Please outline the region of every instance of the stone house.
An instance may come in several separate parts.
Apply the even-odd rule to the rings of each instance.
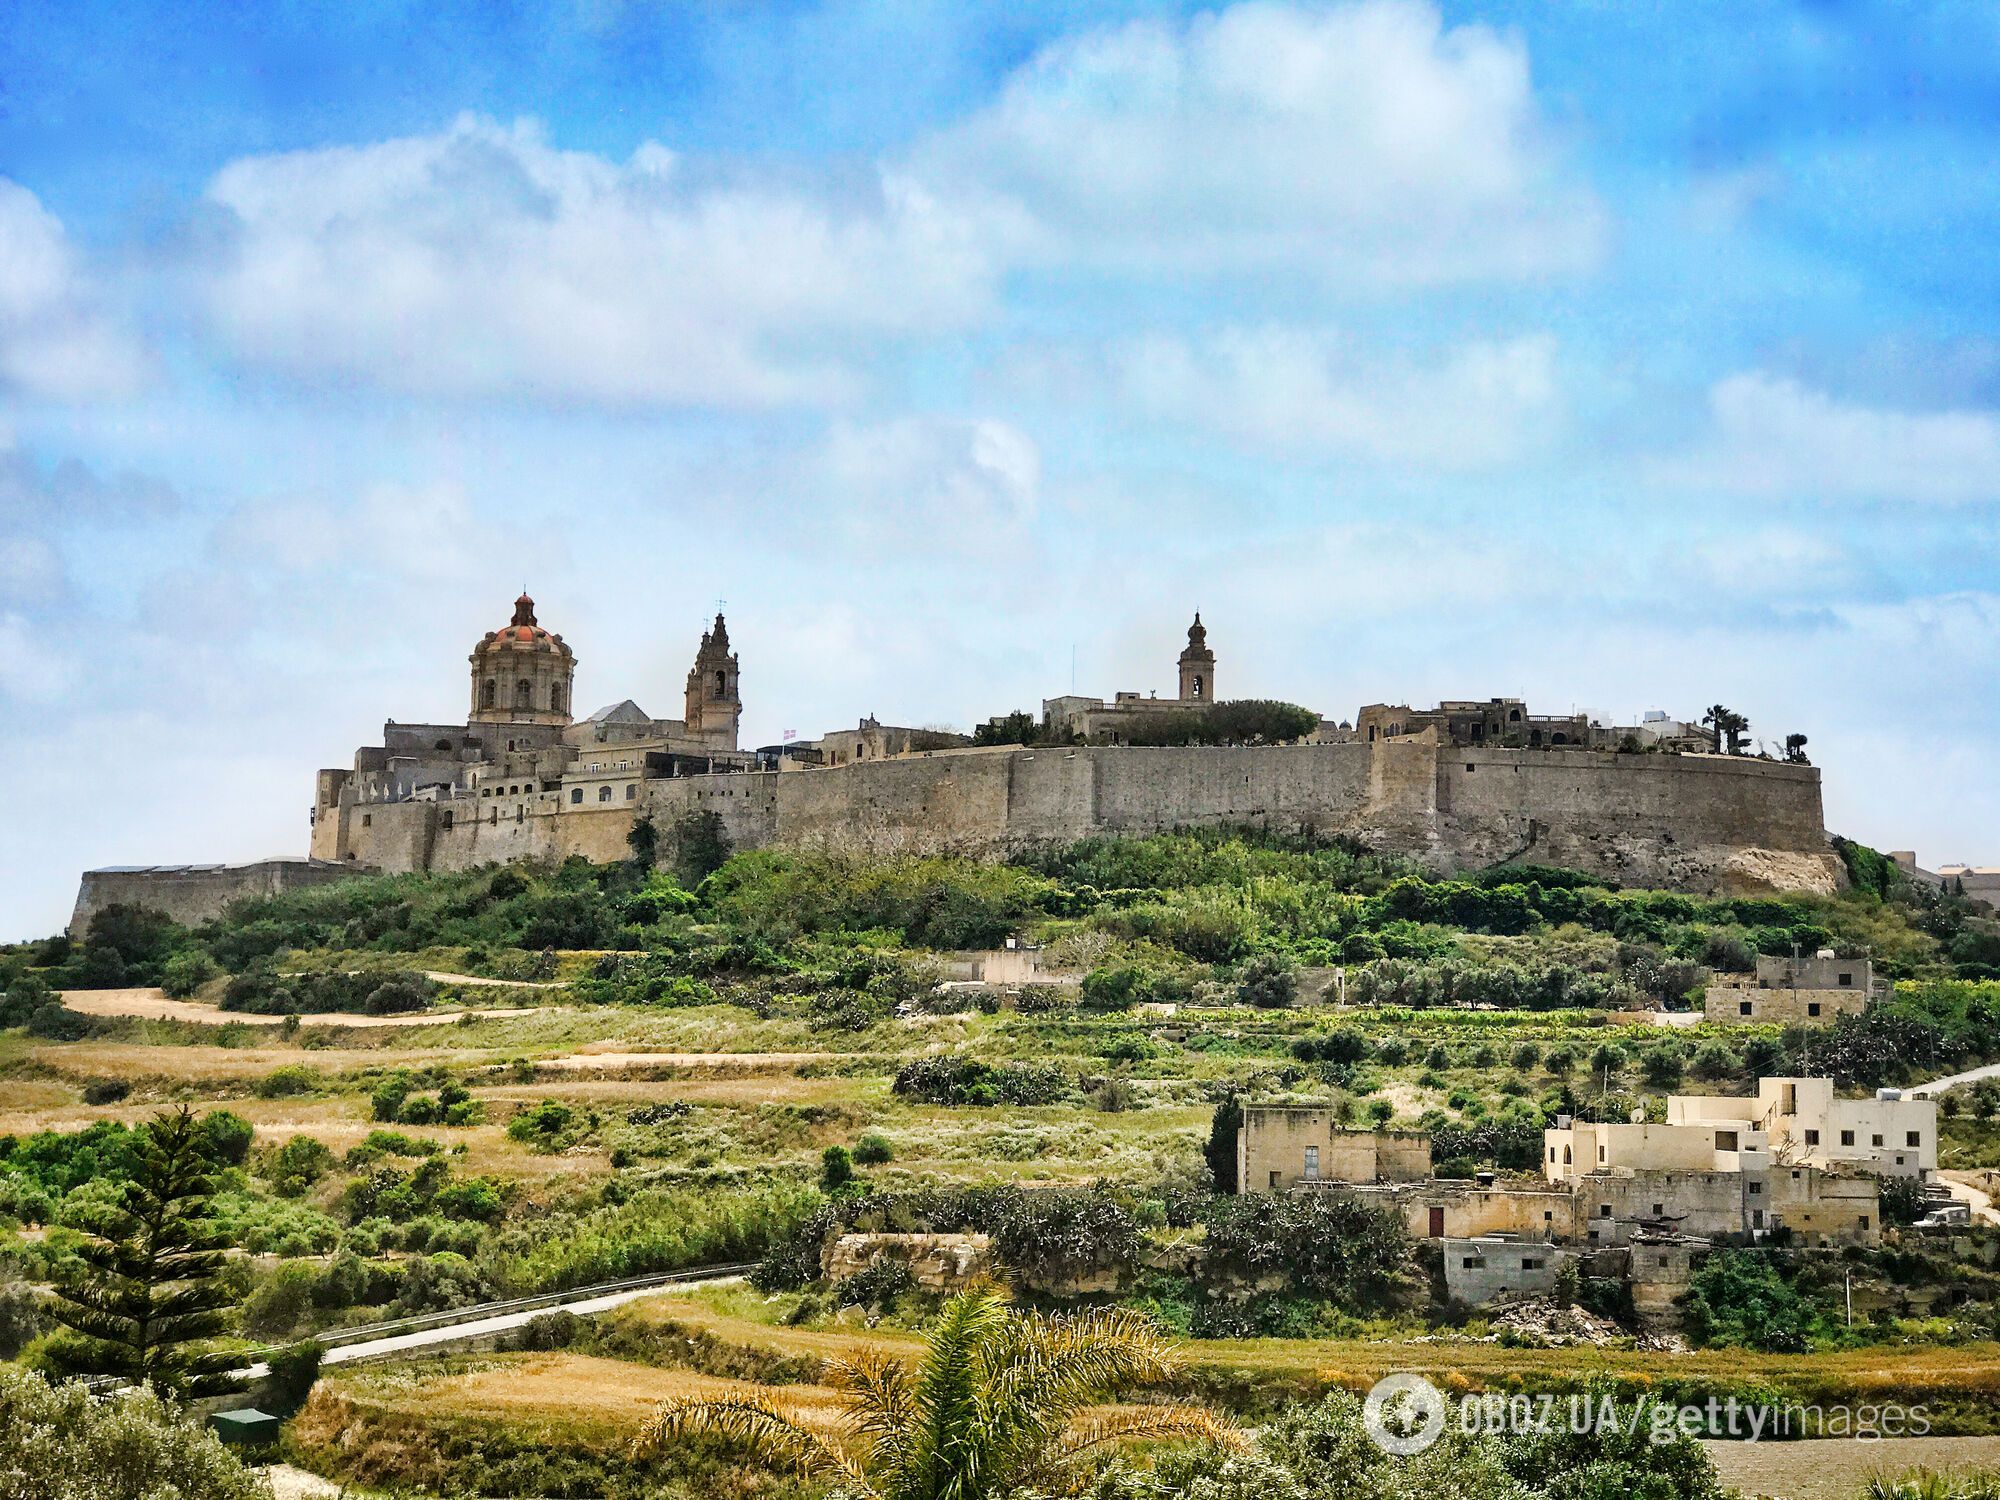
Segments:
[[[1432,1170],[1427,1132],[1358,1130],[1342,1126],[1331,1109],[1318,1106],[1246,1105],[1237,1138],[1239,1192],[1292,1188],[1319,1182],[1355,1183],[1404,1182],[1428,1179]]]
[[[1747,982],[1739,977],[1707,986],[1704,998],[1704,1015],[1711,1022],[1723,1024],[1830,1022],[1836,1015],[1863,1012],[1875,992],[1876,982],[1870,959],[1837,958],[1831,950],[1823,950],[1808,958],[1758,955],[1755,976]]]
[[[1502,1233],[1468,1238],[1446,1238],[1442,1245],[1445,1283],[1452,1300],[1476,1307],[1503,1296],[1545,1294],[1555,1290],[1562,1266],[1574,1259],[1573,1254],[1546,1241],[1521,1240]]]
[[[1544,1133],[1544,1176],[1562,1183],[1590,1173],[1649,1170],[1762,1172],[1776,1165],[1804,1165],[1928,1179],[1935,1172],[1937,1143],[1936,1104],[1885,1090],[1870,1100],[1836,1099],[1830,1079],[1765,1078],[1754,1097],[1685,1095],[1669,1096],[1666,1123],[1592,1123],[1565,1116]]]

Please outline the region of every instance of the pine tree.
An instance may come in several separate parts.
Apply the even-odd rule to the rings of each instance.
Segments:
[[[140,1131],[136,1168],[119,1204],[77,1253],[83,1265],[57,1277],[54,1318],[86,1337],[76,1361],[83,1371],[150,1383],[162,1393],[187,1399],[226,1388],[233,1356],[202,1347],[225,1328],[224,1312],[236,1299],[220,1279],[226,1241],[215,1229],[210,1205],[214,1189],[202,1126],[184,1105],[176,1112],[157,1115]]]

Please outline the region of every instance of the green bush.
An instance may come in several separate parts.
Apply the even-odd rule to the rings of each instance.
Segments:
[[[204,1426],[200,1415],[170,1406],[146,1389],[102,1402],[80,1385],[51,1386],[39,1376],[17,1366],[0,1365],[0,1475],[13,1475],[25,1488],[9,1490],[21,1500],[159,1500],[171,1496],[199,1496],[203,1500],[270,1500],[266,1480],[242,1466]]]

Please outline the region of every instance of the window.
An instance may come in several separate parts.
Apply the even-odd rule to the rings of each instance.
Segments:
[[[1867,1231],[1870,1226],[1870,1218],[1866,1214],[1858,1216],[1858,1222],[1859,1228],[1863,1231]]]
[[[1563,1164],[1568,1165],[1572,1164],[1572,1150],[1570,1146],[1566,1144],[1563,1148],[1562,1158]]]
[[[1304,1149],[1304,1177],[1309,1180],[1318,1180],[1320,1167],[1319,1150],[1318,1146],[1309,1146]]]
[[[1281,1186],[1280,1176],[1280,1172],[1276,1170],[1269,1171],[1269,1187],[1275,1189]]]
[[[1462,1258],[1462,1269],[1482,1269],[1485,1265],[1485,1258],[1478,1256],[1467,1256]]]
[[[1607,1160],[1607,1148],[1604,1144],[1599,1144],[1597,1153],[1599,1162],[1602,1163]]]
[[[1544,1218],[1545,1222],[1552,1222],[1553,1218],[1553,1215],[1552,1211],[1544,1211]]]
[[[625,799],[629,801],[636,799],[636,784],[628,784],[625,788]]]
[[[515,699],[517,708],[526,709],[532,707],[532,685],[527,679],[522,679],[517,684]]]
[[[572,789],[570,798],[572,805],[580,805],[583,801],[583,791],[581,787]]]
[[[1756,1182],[1751,1182],[1747,1184],[1747,1190],[1750,1196],[1760,1196],[1763,1191],[1763,1184]]]
[[[1612,1205],[1606,1203],[1600,1205],[1599,1212],[1599,1216],[1605,1218],[1611,1217],[1612,1213]]]
[[[606,803],[612,801],[612,788],[607,785],[599,787],[598,800],[601,803]]]
[[[1809,1147],[1814,1147],[1818,1145],[1820,1140],[1820,1130],[1808,1128],[1804,1132],[1804,1142]]]
[[[1655,1202],[1652,1206],[1652,1213],[1654,1217],[1660,1217],[1664,1216],[1664,1204],[1660,1202]]]
[[[1193,692],[1192,696],[1197,699],[1201,698],[1203,694],[1203,678],[1197,673],[1192,680]]]
[[[495,679],[486,679],[483,685],[481,696],[481,707],[489,709],[496,705],[497,691],[497,685]]]
[[[1760,1229],[1764,1227],[1764,1211],[1760,1209],[1752,1211],[1752,1226],[1756,1229]]]
[[[561,687],[552,687],[550,695],[550,706],[551,710],[559,713],[563,711],[563,696]]]
[[[1871,1143],[1872,1147],[1881,1148],[1884,1144],[1884,1136],[1879,1133],[1871,1135]]]
[[[1521,1268],[1524,1272],[1529,1271],[1537,1270],[1541,1268],[1542,1263],[1539,1259],[1531,1258],[1524,1258],[1521,1262]]]
[[[1556,1159],[1556,1149],[1552,1146],[1548,1148],[1548,1160],[1552,1165]]]
[[[1749,1016],[1753,1014],[1753,1003],[1747,1000],[1739,1002],[1739,1015],[1745,1016]]]
[[[1821,1013],[1821,1004],[1817,1002],[1809,1002],[1807,1008],[1809,1017],[1818,1017]]]
[[[1852,1130],[1842,1130],[1840,1133],[1840,1145],[1850,1147],[1855,1144],[1855,1132]]]
[[[1716,1134],[1715,1141],[1715,1149],[1719,1151],[1735,1151],[1739,1149],[1739,1132],[1718,1130]]]
[[[1910,1131],[1906,1133],[1906,1146],[1913,1148],[1920,1146],[1920,1131]]]
[[[372,814],[364,814],[362,818],[362,826],[367,827],[372,826]]]
[[[1838,975],[1838,984],[1843,987],[1851,987],[1853,983],[1853,976],[1851,972],[1843,972]]]
[[[444,810],[442,817],[442,827],[446,829],[452,828],[454,823],[454,813],[450,810]]]

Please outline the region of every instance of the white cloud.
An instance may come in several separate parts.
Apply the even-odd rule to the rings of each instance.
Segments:
[[[201,286],[213,323],[237,355],[302,377],[329,370],[401,390],[440,394],[730,406],[841,398],[856,384],[845,351],[856,341],[963,325],[985,306],[989,269],[958,223],[911,182],[890,174],[810,192],[759,178],[705,181],[671,152],[647,142],[622,163],[549,146],[532,122],[508,127],[466,116],[438,135],[238,160],[217,174],[206,194],[224,224]]]
[[[988,548],[1004,543],[1032,522],[1037,509],[1041,476],[1040,452],[1027,436],[1007,423],[989,419],[908,417],[877,424],[836,423],[817,452],[806,461],[804,478],[822,514],[858,540],[877,539],[928,548],[970,546]]]
[[[1357,4],[1242,4],[1183,22],[1145,20],[1056,42],[1010,78],[997,101],[913,152],[914,169],[942,193],[957,183],[981,197],[994,232],[1012,235],[1021,254],[1196,271],[1290,266],[1330,280],[1401,286],[1469,278],[1531,276],[1589,265],[1603,239],[1602,212],[1588,191],[1568,180],[1536,109],[1524,46],[1482,25],[1445,28],[1435,6],[1408,0],[1370,0]]]
[[[1166,335],[1117,345],[1107,357],[1109,382],[1120,397],[1151,417],[1212,430],[1252,446],[1282,452],[1319,452],[1450,472],[1486,468],[1511,461],[1539,441],[1555,416],[1554,340],[1543,335],[1463,345],[1426,364],[1385,355],[1336,336],[1271,326],[1222,329],[1197,345]]]
[[[130,395],[143,381],[146,363],[136,343],[108,318],[61,225],[30,190],[0,177],[0,388],[61,401]]]
[[[1672,482],[1701,484],[1745,496],[1842,500],[1886,500],[1947,504],[2000,499],[2000,413],[1974,409],[1933,412],[1906,412],[1846,402],[1791,380],[1760,372],[1744,372],[1719,381],[1709,393],[1711,432],[1703,447],[1690,458],[1661,466],[1662,476]]]
[[[479,522],[464,486],[449,479],[412,485],[388,483],[371,486],[354,504],[343,506],[315,497],[285,497],[241,503],[217,521],[209,543],[218,563],[259,575],[268,570],[291,575],[358,569],[379,575],[436,581],[477,576],[495,550],[515,556],[529,555],[516,528]]]

